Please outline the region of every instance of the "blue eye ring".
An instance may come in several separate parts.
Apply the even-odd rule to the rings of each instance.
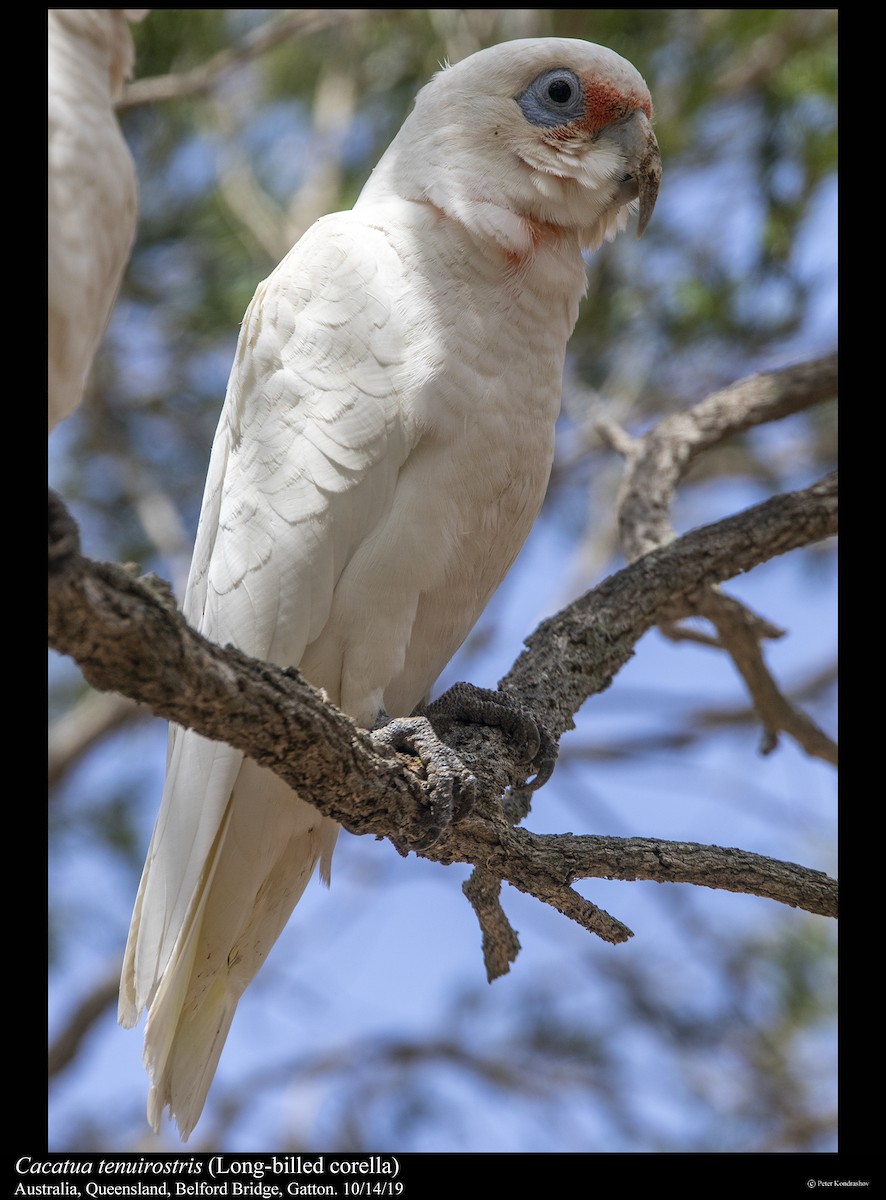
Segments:
[[[524,116],[531,124],[551,128],[563,126],[585,115],[583,88],[579,77],[569,68],[562,67],[549,70],[536,77],[523,92],[514,97]]]

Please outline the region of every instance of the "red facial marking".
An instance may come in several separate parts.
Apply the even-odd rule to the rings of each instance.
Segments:
[[[652,107],[648,94],[644,91],[620,88],[614,83],[584,74],[582,81],[586,104],[586,116],[582,121],[572,123],[592,134],[638,110],[642,110],[651,121]]]

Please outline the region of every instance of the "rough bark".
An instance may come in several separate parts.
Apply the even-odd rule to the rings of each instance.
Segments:
[[[189,628],[158,581],[136,579],[122,567],[82,557],[76,529],[59,498],[50,493],[49,592],[50,646],[74,658],[93,687],[122,693],[150,707],[155,714],[236,746],[273,770],[351,832],[389,838],[402,854],[421,844],[423,856],[441,863],[469,862],[481,871],[467,889],[484,933],[484,952],[490,977],[505,971],[520,947],[498,903],[496,882],[504,881],[550,905],[607,941],[625,941],[631,930],[573,890],[574,881],[587,878],[646,879],[697,884],[760,895],[826,915],[836,915],[836,884],[819,872],[736,850],[644,839],[537,835],[513,826],[514,814],[502,804],[503,789],[521,783],[520,754],[496,728],[452,725],[445,737],[478,780],[474,808],[426,847],[427,816],[434,807],[433,785],[416,761],[388,751],[328,702],[295,671],[256,661],[231,647],[217,647]],[[557,736],[569,727],[581,703],[608,686],[641,637],[660,617],[703,589],[783,553],[836,533],[836,476],[809,488],[777,497],[726,520],[689,533],[641,557],[539,627],[500,686]]]

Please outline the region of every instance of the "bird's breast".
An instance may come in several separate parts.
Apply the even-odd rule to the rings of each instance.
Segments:
[[[584,270],[561,273],[559,292],[551,286],[557,264],[541,263],[541,269],[514,274],[503,265],[503,257],[490,257],[470,263],[470,273],[451,272],[447,291],[426,293],[424,357],[426,374],[414,397],[423,434],[401,472],[385,543],[404,551],[401,581],[415,598],[403,667],[384,689],[387,712],[408,712],[419,702],[470,631],[519,552],[541,508],[553,460],[555,423],[559,412],[566,345],[573,328],[585,279]]]
[[[405,341],[396,374],[396,412],[410,446],[379,519],[352,552],[337,581],[329,620],[300,663],[304,674],[360,722],[370,724],[382,707],[391,715],[406,715],[420,702],[471,629],[517,555],[541,507],[551,467],[565,355],[585,281],[583,264],[558,257],[556,248],[540,246],[538,259],[516,271],[502,252],[483,252],[451,223],[425,208],[411,225],[407,219],[373,226],[383,230],[395,257],[379,275],[393,326]]]

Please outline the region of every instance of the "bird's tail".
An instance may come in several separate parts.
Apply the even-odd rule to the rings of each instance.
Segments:
[[[174,853],[177,842],[161,819],[139,893],[124,964],[119,1013],[121,1024],[134,1025],[142,1008],[147,1007],[144,1059],[151,1081],[147,1118],[158,1131],[164,1108],[169,1108],[185,1141],[200,1117],[239,999],[256,974],[298,902],[319,860],[322,878],[327,879],[338,826],[303,801],[270,772],[245,759],[199,876],[189,889],[190,899],[183,917],[176,916],[177,933],[171,952],[162,950],[171,929],[166,906],[181,894],[181,877],[169,869],[181,859]]]
[[[182,1140],[186,1141],[201,1115],[241,994],[232,990],[226,978],[218,975],[197,1008],[176,1010],[175,998],[165,1004],[161,998],[151,1007],[145,1033],[145,1062],[151,1081],[147,1107],[148,1119],[155,1131],[159,1132],[164,1109],[168,1107],[175,1118]]]

